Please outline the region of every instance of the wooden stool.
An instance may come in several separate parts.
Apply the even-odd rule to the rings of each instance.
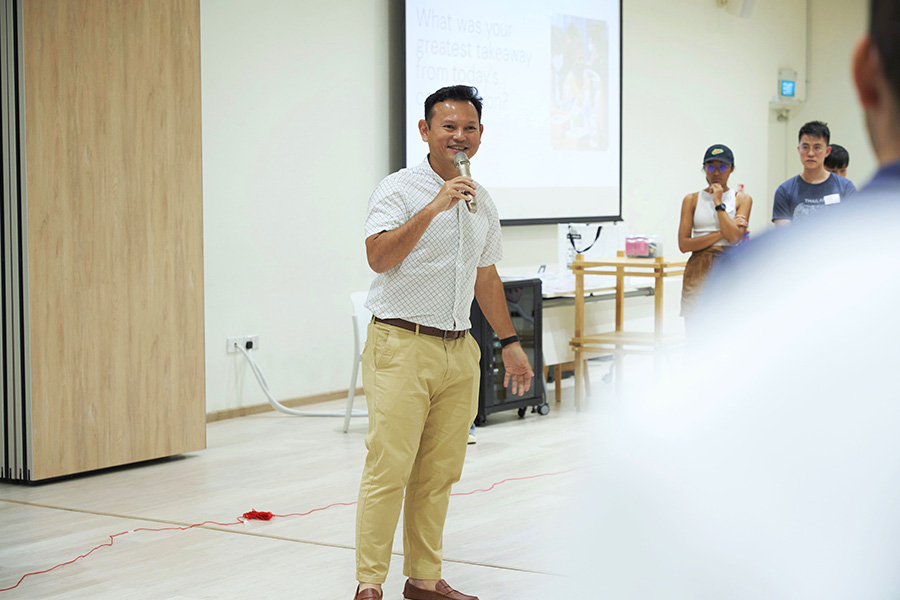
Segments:
[[[615,369],[617,386],[620,384],[622,367],[621,358],[625,353],[650,354],[656,356],[663,351],[682,344],[680,336],[663,336],[663,278],[683,275],[685,262],[666,262],[661,258],[627,258],[621,250],[616,258],[597,261],[585,261],[583,254],[578,254],[571,267],[576,279],[575,302],[575,321],[574,336],[570,342],[575,354],[575,402],[577,410],[582,407],[584,395],[585,363],[583,357],[585,353],[615,354],[616,359]],[[588,335],[584,333],[585,288],[583,277],[587,275],[615,275],[616,281],[615,330],[611,332]],[[623,330],[624,315],[624,276],[649,277],[654,278],[654,332],[628,332]]]

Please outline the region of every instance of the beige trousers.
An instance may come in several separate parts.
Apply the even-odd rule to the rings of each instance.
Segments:
[[[394,535],[403,505],[404,575],[418,579],[441,579],[443,529],[448,507],[451,486],[460,479],[467,446],[468,430],[477,412],[480,349],[470,334],[452,341],[408,331],[389,325],[371,322],[369,326],[366,345],[362,357],[363,382],[369,414],[369,426],[366,438],[367,456],[361,482],[357,512],[356,543],[357,579],[362,582],[384,583],[388,572]]]

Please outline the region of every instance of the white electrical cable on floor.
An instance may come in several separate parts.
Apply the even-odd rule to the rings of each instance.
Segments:
[[[259,384],[267,398],[270,405],[279,412],[294,416],[325,417],[344,417],[346,413],[342,410],[324,411],[302,411],[286,407],[275,400],[270,391],[268,385],[262,372],[251,356],[249,352],[239,344],[235,344],[235,348],[241,351],[246,358]],[[367,412],[360,410],[352,410],[352,416],[367,416]]]

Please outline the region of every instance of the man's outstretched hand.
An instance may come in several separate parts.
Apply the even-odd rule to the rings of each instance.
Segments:
[[[512,394],[522,396],[530,389],[532,379],[534,374],[526,354],[523,349],[520,343],[516,342],[503,348],[502,353],[502,358],[505,370],[504,387],[509,386]]]

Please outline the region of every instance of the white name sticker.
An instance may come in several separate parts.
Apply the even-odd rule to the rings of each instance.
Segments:
[[[828,205],[840,203],[840,194],[831,194],[824,196],[823,200],[825,205]]]

